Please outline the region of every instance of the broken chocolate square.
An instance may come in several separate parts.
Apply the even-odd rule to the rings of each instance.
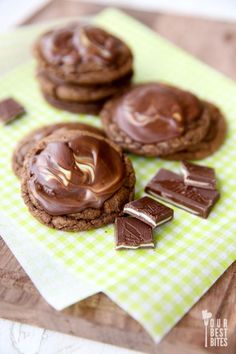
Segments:
[[[184,183],[187,185],[194,186],[200,188],[210,189],[215,190],[216,188],[216,179],[215,172],[213,168],[203,166],[194,164],[186,161],[182,161],[181,163],[181,167],[184,178]]]
[[[117,217],[115,224],[116,246],[116,250],[125,249],[149,248],[154,248],[154,243],[152,231],[152,227],[135,218],[131,217]]]
[[[0,101],[0,121],[4,124],[6,124],[10,122],[14,119],[22,115],[25,111],[24,107],[19,104],[18,102],[11,98],[7,98],[7,99]]]
[[[124,206],[124,212],[148,224],[154,228],[172,219],[173,217],[173,209],[170,208],[158,202],[151,198],[147,197],[144,197],[137,200],[135,200],[129,203]]]
[[[146,192],[156,197],[161,200],[168,202],[182,209],[194,214],[202,217],[207,218],[213,206],[219,197],[219,192],[215,190],[209,190],[185,185],[184,181],[182,176],[165,169],[161,169],[148,184],[145,189]]]

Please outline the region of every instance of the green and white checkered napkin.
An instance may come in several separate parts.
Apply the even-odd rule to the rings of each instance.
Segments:
[[[109,9],[97,16],[95,22],[124,39],[133,49],[135,60],[135,82],[161,80],[191,90],[203,98],[217,103],[228,118],[229,130],[226,142],[219,152],[204,160],[204,164],[212,166],[216,169],[221,193],[221,198],[207,220],[202,219],[175,208],[175,220],[156,229],[155,236],[158,247],[154,250],[142,250],[118,252],[114,250],[114,229],[112,225],[96,230],[78,233],[68,233],[50,229],[36,221],[29,213],[20,196],[19,182],[11,171],[11,155],[17,141],[32,129],[47,123],[66,121],[79,121],[100,126],[99,119],[91,116],[77,115],[59,111],[47,105],[41,97],[34,75],[35,64],[31,62],[16,69],[0,81],[0,97],[12,96],[19,100],[27,109],[27,114],[22,118],[7,126],[0,128],[0,188],[1,192],[0,205],[1,215],[0,230],[5,241],[10,233],[13,246],[15,238],[19,247],[30,244],[36,247],[56,266],[77,279],[84,293],[78,296],[78,300],[90,293],[100,290],[108,295],[142,324],[157,342],[176,323],[230,265],[235,260],[236,252],[235,234],[236,230],[236,186],[235,182],[236,162],[236,146],[235,142],[236,128],[236,84],[175,47],[138,22],[117,10]],[[163,161],[157,158],[144,158],[131,155],[137,176],[136,197],[142,196],[145,185],[159,168],[163,167],[178,171],[179,163]],[[53,272],[57,282],[62,278],[62,273]],[[40,282],[41,291],[47,299],[47,290],[43,291],[43,282]],[[36,268],[32,276],[35,280],[40,270]],[[59,308],[59,301],[55,293],[55,306]],[[36,249],[34,263],[38,262]],[[18,259],[22,259],[22,254],[18,253]],[[44,277],[47,278],[46,266]],[[50,304],[54,303],[51,295]]]

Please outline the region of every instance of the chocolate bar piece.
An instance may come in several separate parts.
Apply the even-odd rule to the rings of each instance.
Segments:
[[[212,207],[219,198],[219,192],[215,190],[209,190],[185,185],[184,181],[182,176],[165,169],[160,169],[158,173],[154,177],[148,184],[145,189],[146,193],[153,195],[159,199],[168,202],[189,212],[202,217],[207,218],[209,214]]]
[[[131,217],[118,217],[115,222],[116,247],[116,250],[125,249],[149,248],[154,248],[154,243],[152,231],[152,227],[135,218]]]
[[[124,212],[148,224],[154,228],[172,219],[173,217],[173,209],[170,208],[158,202],[153,199],[146,196],[137,200],[133,201],[129,203],[124,206]]]
[[[203,166],[194,164],[186,161],[182,161],[181,163],[181,167],[184,178],[184,183],[187,185],[194,186],[200,188],[215,190],[216,188],[216,179],[215,172],[213,168]]]
[[[14,119],[22,115],[25,111],[24,107],[19,104],[18,102],[11,98],[7,98],[7,99],[0,101],[0,120],[3,124],[7,124],[8,123]]]

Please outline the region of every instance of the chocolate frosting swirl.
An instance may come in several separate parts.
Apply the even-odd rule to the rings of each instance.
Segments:
[[[67,122],[69,123],[59,123],[53,124],[36,129],[33,133],[31,133],[24,138],[23,139],[17,147],[17,148],[14,154],[17,162],[19,165],[23,166],[24,161],[25,157],[31,148],[40,140],[50,135],[56,131],[60,129],[69,130],[79,130],[91,132],[95,134],[104,135],[102,131],[102,130],[90,125],[76,122],[75,123],[71,122]]]
[[[78,64],[86,63],[90,62],[98,68],[106,66],[118,66],[123,64],[131,54],[129,49],[121,40],[114,36],[99,28],[91,26],[80,26],[76,24],[72,24],[66,28],[50,31],[42,36],[39,42],[41,52],[44,58],[50,63],[54,65],[62,65],[75,66]]]
[[[197,118],[201,112],[201,103],[195,96],[188,92],[170,86],[166,86],[159,84],[152,83],[136,86],[118,101],[113,115],[113,119],[118,125],[120,129],[124,131],[134,140],[145,144],[150,143],[155,143],[165,141],[182,135],[185,129],[185,124]]]
[[[43,145],[30,160],[29,164],[30,178],[28,182],[28,187],[34,197],[48,214],[53,215],[62,215],[78,213],[88,208],[101,208],[104,202],[120,189],[123,183],[125,175],[125,165],[120,151],[115,149],[109,142],[101,137],[88,133],[71,131],[65,133],[63,138],[55,137],[48,138],[48,140],[42,141]]]

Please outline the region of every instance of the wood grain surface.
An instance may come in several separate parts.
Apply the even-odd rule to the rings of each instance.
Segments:
[[[159,345],[155,345],[150,337],[137,322],[128,315],[105,295],[100,293],[76,304],[62,311],[56,311],[45,302],[21,267],[2,240],[0,238],[0,317],[31,324],[54,330],[149,353],[189,353],[224,353],[231,354],[236,353],[236,262],[231,266],[214,285],[179,323],[169,332]],[[232,23],[217,22],[170,15],[135,11],[126,9],[125,11],[137,18],[165,37],[230,77],[236,80],[236,26]],[[54,0],[25,22],[27,23],[35,23],[59,17],[93,14],[97,13],[102,7],[97,5],[76,1]],[[200,312],[205,309],[211,312],[215,318],[228,318],[228,339],[229,343],[227,348],[204,348],[204,329]]]

